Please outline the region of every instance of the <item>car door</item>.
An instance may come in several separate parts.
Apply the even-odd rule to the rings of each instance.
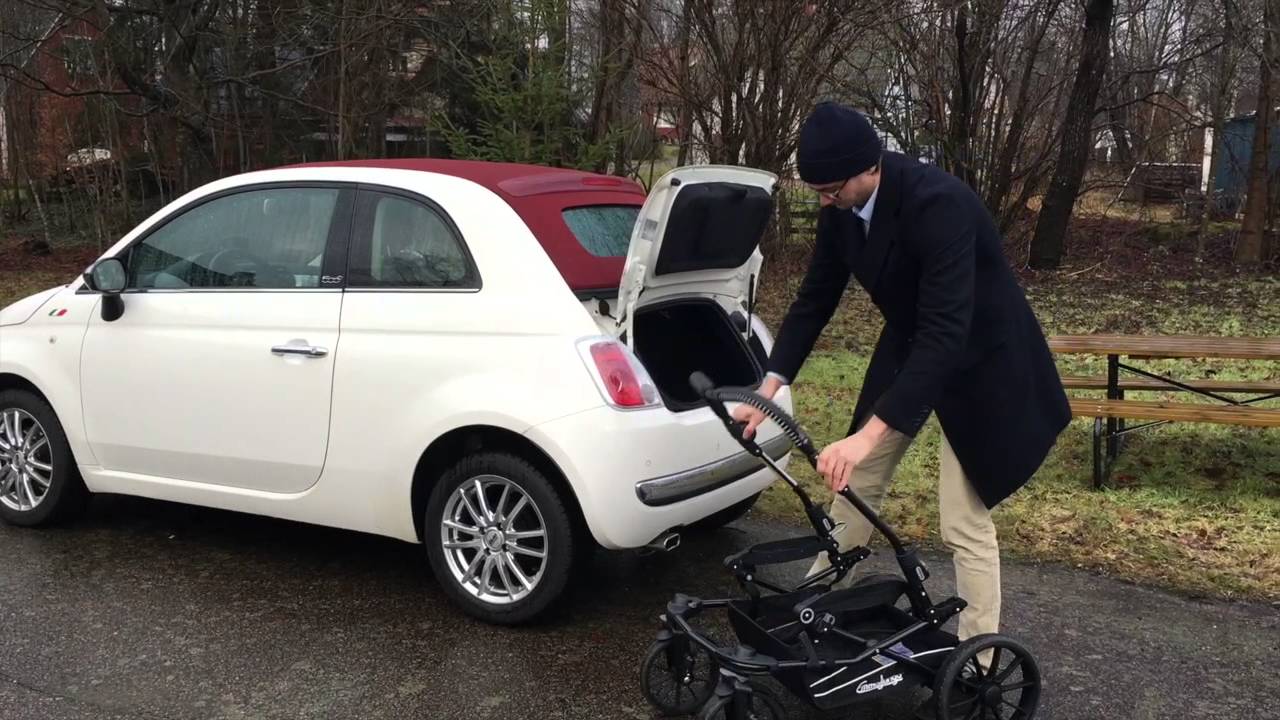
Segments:
[[[506,326],[500,306],[483,303],[481,276],[459,230],[443,207],[422,196],[389,188],[362,186],[354,215],[341,323],[344,350],[335,372],[331,459],[334,473],[371,477],[383,471],[404,473],[404,467],[383,465],[399,456],[403,443],[413,447],[422,440],[422,418],[439,421],[459,408],[434,404],[430,392],[472,372],[493,348],[494,329]]]
[[[88,326],[81,357],[82,399],[87,438],[105,471],[281,493],[306,491],[319,478],[326,456],[333,371],[338,348],[343,269],[355,189],[336,185],[290,184],[249,186],[194,200],[131,245],[123,257],[130,274],[121,318],[108,322],[95,313]]]

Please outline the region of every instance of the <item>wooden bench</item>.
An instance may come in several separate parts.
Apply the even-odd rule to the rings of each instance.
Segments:
[[[791,233],[810,238],[816,237],[817,222],[821,206],[817,199],[807,199],[803,200],[793,200],[788,207]]]
[[[1219,380],[1193,380],[1189,384],[1199,390],[1223,393],[1245,393],[1268,394],[1280,393],[1280,383],[1263,381]],[[1117,387],[1123,391],[1154,391],[1179,392],[1185,390],[1164,381],[1147,378],[1127,378],[1118,381]],[[1064,387],[1068,389],[1093,390],[1108,390],[1108,379],[1104,377],[1066,375],[1061,377]]]
[[[1280,382],[1227,380],[1175,379],[1121,362],[1121,356],[1131,359],[1168,358],[1221,358],[1267,360],[1280,360],[1280,338],[1227,338],[1219,337],[1090,335],[1050,337],[1050,347],[1055,352],[1105,355],[1108,359],[1108,372],[1106,378],[1074,375],[1062,376],[1062,383],[1066,389],[1106,391],[1107,398],[1070,397],[1073,416],[1094,418],[1093,439],[1093,479],[1095,487],[1100,487],[1108,476],[1126,433],[1172,422],[1199,422],[1265,428],[1280,428],[1280,409],[1258,408],[1257,403],[1280,397]],[[1214,400],[1219,404],[1125,400],[1125,391],[1158,392],[1186,392]],[[1125,419],[1146,421],[1140,425],[1125,427]],[[1230,394],[1248,394],[1253,396],[1244,399],[1232,398]],[[1121,370],[1138,376],[1119,379]]]
[[[1074,397],[1069,400],[1073,414],[1080,417],[1094,417],[1099,419],[1116,418],[1170,422],[1195,422],[1238,425],[1256,427],[1280,427],[1280,409],[1270,409],[1247,406],[1226,406],[1202,404],[1099,399]]]

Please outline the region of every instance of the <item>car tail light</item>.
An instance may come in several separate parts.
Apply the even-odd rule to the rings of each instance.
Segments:
[[[638,359],[626,345],[612,338],[596,337],[580,341],[579,350],[605,400],[615,408],[634,409],[652,407],[660,404],[660,397],[654,382]]]

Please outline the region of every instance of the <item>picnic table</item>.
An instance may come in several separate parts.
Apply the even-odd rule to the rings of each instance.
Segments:
[[[1198,422],[1260,427],[1280,427],[1280,410],[1257,407],[1258,403],[1280,397],[1280,381],[1245,381],[1174,377],[1133,365],[1134,361],[1156,359],[1220,359],[1280,361],[1280,337],[1261,337],[1156,336],[1099,334],[1049,337],[1049,346],[1054,353],[1098,355],[1107,357],[1107,377],[1062,376],[1063,386],[1068,389],[1106,390],[1106,398],[1070,397],[1072,413],[1078,417],[1093,417],[1093,481],[1095,488],[1103,485],[1120,450],[1124,436],[1136,431],[1173,422]],[[1207,403],[1125,400],[1125,391],[1188,392],[1215,402]],[[1126,427],[1125,419],[1142,420],[1142,424]],[[1121,378],[1121,371],[1138,377]]]

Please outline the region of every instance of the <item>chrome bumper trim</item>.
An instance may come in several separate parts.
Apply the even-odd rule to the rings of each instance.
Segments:
[[[663,506],[683,501],[728,485],[765,467],[761,461],[744,450],[732,456],[692,469],[664,476],[641,481],[636,484],[636,496],[647,506]],[[787,455],[793,446],[789,438],[783,433],[763,443],[761,447],[770,458],[778,460]]]

